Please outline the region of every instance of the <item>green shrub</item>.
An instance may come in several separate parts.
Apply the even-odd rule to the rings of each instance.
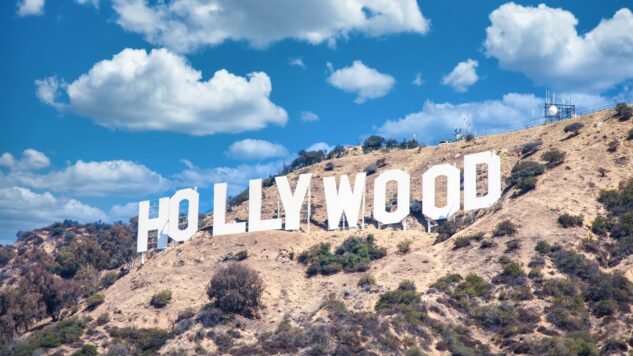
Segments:
[[[230,263],[230,264],[216,272],[212,278],[209,286],[207,290],[208,297],[212,300],[214,306],[227,313],[234,313],[249,317],[254,316],[260,305],[263,289],[263,283],[257,272],[244,265],[237,263]]]
[[[484,233],[482,232],[478,232],[476,233],[459,237],[455,239],[453,249],[454,250],[464,247],[469,246],[472,240],[473,241],[481,241],[484,237]]]
[[[498,283],[510,285],[520,285],[525,284],[526,280],[526,275],[521,266],[518,262],[512,261],[505,264],[501,273],[500,273],[492,279],[494,283]]]
[[[577,123],[572,123],[565,126],[564,128],[564,132],[566,133],[570,133],[574,136],[578,135],[581,129],[584,128],[584,124],[583,124],[579,122],[575,122]]]
[[[516,239],[505,242],[507,243],[506,244],[506,248],[505,253],[511,253],[520,249],[520,240]]]
[[[547,167],[550,168],[554,167],[563,163],[566,155],[565,152],[563,152],[557,149],[552,149],[550,150],[545,152],[541,155],[541,159],[547,162]]]
[[[115,341],[124,343],[138,351],[144,355],[148,355],[157,354],[157,352],[172,336],[172,334],[165,330],[157,328],[138,328],[126,327],[122,328],[116,327],[112,327],[107,330],[108,332]]]
[[[544,173],[545,167],[543,164],[529,160],[518,162],[511,170],[510,182],[515,185],[519,180],[531,177],[535,177],[540,175]]]
[[[494,242],[490,240],[482,240],[480,244],[480,248],[483,249],[490,248],[494,246]]]
[[[458,282],[462,281],[464,279],[458,274],[451,274],[440,278],[430,285],[430,287],[438,290],[444,292],[448,292],[450,288]]]
[[[108,313],[101,313],[96,320],[97,325],[102,325],[106,324],[110,321],[110,317]]]
[[[107,288],[114,284],[118,277],[118,273],[112,271],[110,272],[105,273],[101,279],[101,285],[103,288]]]
[[[377,172],[378,168],[377,168],[376,164],[372,164],[368,166],[367,166],[364,171],[365,172],[367,176],[371,175]]]
[[[506,236],[511,236],[515,234],[518,228],[519,227],[510,220],[505,220],[497,224],[495,229],[493,232],[493,236],[497,237]]]
[[[546,241],[540,240],[536,243],[535,250],[541,254],[546,254],[550,252],[552,248]]]
[[[414,284],[410,281],[406,281],[401,282],[397,289],[392,291],[388,291],[381,295],[375,307],[376,311],[387,309],[398,306],[405,305],[410,305],[415,304],[420,302],[420,293],[417,292]]]
[[[376,281],[375,277],[369,274],[364,274],[358,281],[357,285],[362,288],[368,288],[374,285],[376,285]]]
[[[610,141],[607,146],[607,151],[612,153],[617,151],[617,150],[619,146],[619,142],[616,140],[612,140],[614,141]]]
[[[627,140],[633,140],[633,128],[629,130],[627,136]]]
[[[313,276],[317,274],[330,275],[344,270],[347,272],[363,272],[368,270],[371,261],[382,258],[386,255],[386,249],[375,245],[375,238],[370,234],[366,238],[354,237],[349,238],[336,248],[334,254],[330,250],[330,245],[327,243],[322,243],[313,246],[299,255],[299,262],[307,266],[306,272],[308,276]]]
[[[469,237],[467,236],[463,236],[455,239],[453,247],[453,251],[454,250],[464,247],[469,246],[471,241]]]
[[[600,215],[598,215],[594,220],[592,223],[592,227],[591,228],[593,233],[600,235],[605,235],[610,231],[613,226],[614,222],[613,220],[607,217]]]
[[[521,178],[516,181],[514,186],[519,192],[519,194],[523,194],[536,188],[536,185],[537,181],[536,177],[527,177],[525,178]]]
[[[582,226],[584,218],[583,215],[573,215],[566,213],[564,214],[559,216],[558,220],[558,224],[562,226],[564,228],[574,227],[578,227]]]
[[[541,281],[543,278],[542,270],[539,268],[534,268],[530,270],[528,274],[528,278],[534,281]]]
[[[521,154],[525,156],[531,155],[532,154],[539,150],[543,143],[544,142],[540,139],[533,141],[527,143],[522,146],[521,150]]]
[[[486,282],[483,278],[475,273],[471,272],[466,276],[462,282],[456,285],[451,295],[452,298],[459,300],[466,298],[484,297],[485,298],[490,296],[492,290],[492,286]]]
[[[237,252],[235,256],[236,256],[237,261],[242,261],[248,258],[248,252],[246,250],[242,250],[238,252]]]
[[[195,318],[196,322],[200,323],[205,327],[214,327],[221,323],[230,319],[230,315],[226,315],[222,310],[214,306],[214,303],[208,303],[197,313]]]
[[[621,121],[625,121],[629,119],[633,116],[633,109],[630,107],[625,103],[621,102],[616,105],[615,109],[616,113],[616,117]]]
[[[86,310],[91,311],[95,309],[105,301],[105,296],[102,294],[96,294],[86,299]]]
[[[405,254],[411,251],[411,245],[413,241],[409,239],[407,239],[398,243],[397,247],[399,252],[402,254]]]
[[[72,356],[95,356],[99,355],[96,346],[89,344],[84,344],[81,349],[73,353]]]
[[[150,301],[150,305],[151,305],[156,308],[162,308],[166,306],[171,300],[172,298],[172,294],[171,290],[163,290],[153,295]]]
[[[71,318],[56,323],[41,330],[34,332],[25,339],[24,342],[18,343],[15,346],[8,354],[11,355],[29,355],[38,354],[37,349],[48,349],[80,341],[85,326],[83,322],[76,318]]]

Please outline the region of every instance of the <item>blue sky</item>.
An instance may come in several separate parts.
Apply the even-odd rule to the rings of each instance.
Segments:
[[[229,181],[233,194],[246,185],[248,179],[273,175],[295,152],[315,145],[358,144],[362,138],[375,133],[400,139],[415,136],[429,145],[449,136],[456,124],[469,119],[477,135],[515,129],[537,123],[546,87],[574,100],[581,109],[607,105],[633,97],[629,89],[633,75],[633,20],[630,1],[551,1],[539,6],[539,2],[451,1],[350,1],[347,9],[338,1],[196,1],[88,0],[10,0],[0,3],[0,75],[0,118],[0,242],[12,242],[17,230],[35,228],[66,217],[85,221],[126,219],[136,211],[136,201],[170,195],[179,187],[200,186],[202,210],[211,209],[211,184]]]

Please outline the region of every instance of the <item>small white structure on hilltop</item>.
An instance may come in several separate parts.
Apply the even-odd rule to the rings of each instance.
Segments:
[[[544,117],[547,122],[556,121],[569,118],[576,116],[576,110],[575,105],[571,99],[563,99],[559,102],[556,101],[556,96],[548,90],[546,90],[545,102],[544,107]]]

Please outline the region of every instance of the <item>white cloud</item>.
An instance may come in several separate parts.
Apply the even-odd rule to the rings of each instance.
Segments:
[[[301,57],[297,57],[299,58],[290,58],[289,60],[289,64],[292,66],[296,66],[302,68],[302,69],[307,67],[306,66]]]
[[[127,222],[130,218],[138,215],[139,210],[139,206],[138,202],[131,202],[121,205],[115,205],[111,207],[109,214],[110,221],[114,222],[119,221]]]
[[[43,15],[44,11],[45,0],[19,0],[17,4],[17,14],[22,17],[26,16],[35,15]]]
[[[315,113],[310,111],[302,111],[300,115],[301,116],[301,120],[305,122],[312,122],[317,121],[319,120],[319,116]]]
[[[230,145],[228,149],[225,153],[227,156],[236,159],[246,160],[257,159],[262,159],[274,157],[283,157],[288,155],[287,149],[282,145],[269,142],[264,140],[250,139],[246,139],[237,141]]]
[[[317,142],[310,146],[311,147],[306,148],[306,151],[323,151],[327,152],[331,151],[333,147],[324,142]]]
[[[503,96],[502,100],[490,100],[479,102],[469,102],[460,104],[425,102],[423,109],[419,112],[408,114],[403,118],[395,120],[389,120],[377,131],[382,135],[395,138],[408,138],[415,134],[420,142],[431,143],[438,139],[447,139],[452,136],[454,128],[459,127],[465,120],[470,122],[477,133],[488,133],[521,128],[534,123],[531,119],[533,113],[540,116],[542,109],[542,100],[531,94],[521,94],[511,93]]]
[[[3,153],[0,157],[0,167],[6,167],[12,170],[21,171],[28,170],[32,170],[44,168],[50,166],[50,161],[48,157],[43,153],[33,149],[24,150],[20,159],[16,159],[11,153],[7,152]]]
[[[84,223],[98,221],[98,220],[107,221],[109,216],[100,209],[85,204],[74,199],[67,199],[57,197],[48,192],[40,194],[25,188],[19,187],[1,187],[0,192],[0,233],[6,234],[0,238],[8,242],[12,242],[8,235],[14,236],[16,231],[31,229],[38,227],[42,227],[57,221],[61,221],[67,219],[77,220]]]
[[[120,128],[132,131],[170,131],[195,135],[208,135],[221,132],[233,133],[261,129],[270,124],[284,125],[288,119],[286,111],[269,100],[272,87],[270,79],[264,72],[250,73],[247,78],[234,75],[223,69],[218,71],[207,81],[203,81],[201,72],[191,67],[184,58],[165,49],[155,49],[148,53],[144,50],[125,49],[111,59],[96,63],[90,70],[64,88],[69,102],[65,104],[55,101],[56,94],[51,94],[52,88],[61,89],[56,78],[36,81],[38,96],[44,102],[90,119],[100,125],[110,128]]]
[[[85,5],[91,5],[95,7],[97,10],[99,7],[99,0],[75,0],[78,4]]]
[[[359,33],[374,37],[405,32],[424,34],[428,31],[429,23],[422,13],[415,0],[351,0],[347,1],[331,0],[316,0],[294,1],[280,0],[247,2],[224,0],[211,1],[207,0],[175,0],[168,2],[149,2],[145,0],[113,0],[113,7],[118,16],[116,22],[125,29],[142,34],[146,40],[155,45],[164,46],[179,52],[189,52],[201,47],[217,45],[229,40],[238,41],[245,41],[257,48],[263,48],[274,42],[286,39],[294,39],[314,44],[325,43],[334,44],[338,38],[347,38],[350,34]]]
[[[330,84],[339,89],[357,94],[356,103],[362,103],[369,99],[373,99],[385,96],[392,88],[396,81],[392,76],[378,72],[377,70],[366,66],[359,60],[355,60],[351,66],[339,69],[333,72],[327,79]]]
[[[167,179],[143,165],[130,161],[119,160],[92,162],[85,162],[80,160],[64,169],[41,174],[28,171],[20,170],[27,166],[31,169],[44,167],[48,165],[48,158],[44,161],[33,158],[23,159],[15,163],[12,170],[5,176],[0,170],[0,187],[18,186],[54,192],[80,196],[140,196],[164,191],[170,187],[171,182]]]
[[[240,165],[236,167],[230,167],[200,168],[194,165],[190,161],[182,160],[186,167],[184,170],[174,176],[175,185],[181,187],[209,187],[216,183],[227,183],[229,187],[229,194],[234,195],[238,193],[246,187],[249,179],[265,178],[272,175],[279,173],[283,167],[283,163],[280,161],[263,164],[247,165]]]
[[[424,82],[422,78],[420,73],[416,73],[416,75],[413,81],[412,82],[413,85],[417,86],[421,86]]]
[[[477,82],[479,78],[476,72],[476,70],[478,63],[476,60],[468,59],[457,64],[455,68],[447,75],[443,77],[442,84],[450,86],[456,91],[462,93],[467,91],[469,87]]]
[[[491,24],[486,30],[487,35],[484,44],[486,54],[499,60],[500,66],[505,69],[520,72],[536,82],[564,90],[587,91],[601,91],[633,78],[633,13],[627,7],[617,11],[612,18],[603,20],[592,30],[583,34],[578,33],[576,27],[578,20],[571,12],[558,8],[551,8],[543,4],[536,7],[526,7],[512,3],[506,3],[495,10],[489,15]]]

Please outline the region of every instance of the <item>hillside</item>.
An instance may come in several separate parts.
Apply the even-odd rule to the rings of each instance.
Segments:
[[[623,354],[633,351],[633,214],[633,185],[620,187],[625,194],[600,195],[602,191],[619,189],[619,184],[633,178],[633,141],[628,138],[632,120],[619,121],[611,109],[594,114],[517,131],[436,146],[363,152],[361,147],[348,148],[344,156],[299,169],[289,175],[291,179],[302,173],[312,173],[312,222],[309,235],[305,223],[301,232],[280,231],[211,237],[204,229],[191,241],[148,255],[144,265],[123,252],[121,259],[98,267],[98,276],[121,269],[115,282],[99,291],[104,301],[87,310],[84,297],[75,298],[82,304],[62,316],[82,320],[80,341],[47,348],[49,354],[69,354],[90,343],[100,353],[125,354],[143,350],[138,339],[150,344],[145,351],[166,354],[299,354],[484,354],[503,353],[556,354],[583,353]],[[434,164],[449,163],[461,167],[464,155],[493,149],[501,155],[503,183],[508,185],[499,203],[493,208],[461,216],[435,227],[430,234],[415,216],[408,217],[406,226],[378,226],[370,219],[374,174],[367,176],[366,229],[327,231],[321,177],[361,172],[377,162],[378,172],[394,168],[405,169],[412,175],[412,200],[422,200],[421,179],[423,172]],[[206,289],[213,274],[230,264],[227,255],[248,252],[242,263],[256,271],[263,281],[262,307],[252,319],[233,314],[210,324],[199,318],[209,300]],[[377,246],[386,248],[386,256],[370,261],[367,272],[345,272],[310,276],[297,256],[323,241],[335,248],[351,236],[365,237],[372,234]],[[73,231],[73,238],[89,240],[100,232],[85,226],[58,226],[57,240],[49,228],[34,231],[16,244],[17,257],[11,256],[2,271],[4,289],[13,287],[20,274],[12,269],[20,256],[38,249],[54,257],[67,231]],[[512,184],[512,168],[527,160],[545,164],[544,171],[532,181],[536,186],[521,193]],[[273,216],[277,205],[275,186],[264,189],[264,217]],[[171,290],[171,301],[159,309],[149,304],[153,295],[163,290]],[[165,330],[158,336],[125,336],[118,328]],[[247,201],[228,211],[227,220],[247,220]],[[541,154],[555,149],[564,152],[564,160],[547,164]],[[34,329],[47,328],[50,318],[30,327],[20,340],[28,340]],[[375,278],[375,284],[358,285],[359,279],[367,273]],[[594,221],[601,215],[609,227],[603,232]],[[564,128],[573,123],[583,123],[577,134]],[[503,223],[516,226],[516,231],[502,231]],[[524,152],[528,143],[534,143],[536,152]],[[127,236],[133,236],[134,225],[125,227]],[[211,215],[201,225],[213,225]],[[412,241],[407,252],[406,241]]]

